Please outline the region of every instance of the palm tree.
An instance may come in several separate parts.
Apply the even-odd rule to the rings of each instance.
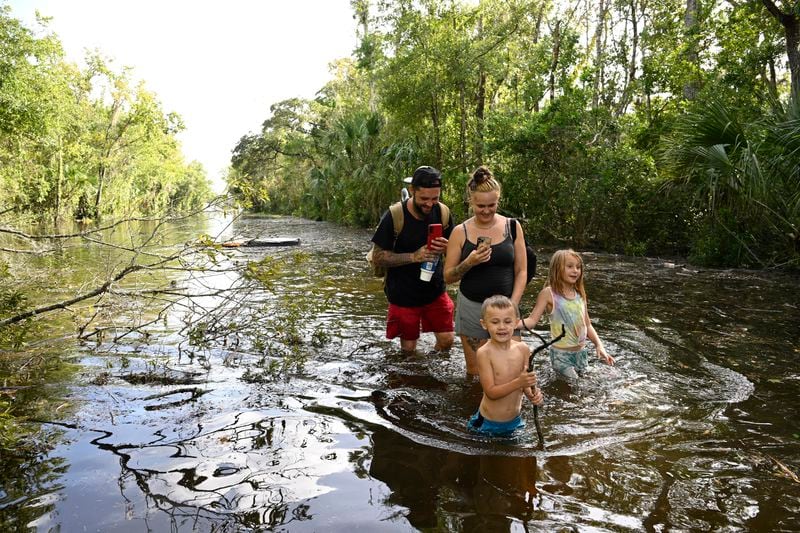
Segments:
[[[752,261],[762,266],[800,265],[800,107],[794,99],[786,106],[776,101],[770,102],[770,110],[759,120],[744,124],[738,121],[736,111],[718,102],[708,103],[680,119],[662,154],[662,162],[671,173],[673,185],[692,187],[696,198],[705,204],[705,212],[715,226],[720,227],[746,251]]]

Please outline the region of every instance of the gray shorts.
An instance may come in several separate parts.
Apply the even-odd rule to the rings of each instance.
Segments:
[[[459,291],[456,302],[455,329],[456,333],[463,336],[481,339],[489,339],[489,333],[480,324],[482,302],[478,303],[467,298]]]
[[[483,328],[480,323],[482,303],[474,302],[466,297],[459,291],[456,302],[455,329],[456,334],[467,337],[482,339],[490,339],[488,331]],[[515,328],[514,337],[521,337],[521,331]]]

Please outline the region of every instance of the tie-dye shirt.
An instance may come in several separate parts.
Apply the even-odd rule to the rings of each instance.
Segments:
[[[553,309],[549,316],[550,328],[552,339],[561,334],[561,325],[565,325],[566,336],[553,345],[554,348],[564,349],[567,348],[582,347],[585,343],[587,334],[587,329],[584,320],[585,305],[580,293],[576,293],[574,299],[569,299],[551,289],[550,291],[553,299]]]

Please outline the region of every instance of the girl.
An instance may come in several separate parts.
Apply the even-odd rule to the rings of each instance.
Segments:
[[[501,191],[501,185],[488,168],[481,166],[474,171],[467,187],[470,205],[474,216],[454,228],[448,242],[444,267],[444,278],[446,283],[460,282],[456,305],[455,332],[460,335],[468,374],[478,375],[477,349],[488,341],[490,335],[481,325],[481,306],[486,298],[499,294],[510,298],[514,305],[518,306],[526,285],[527,259],[522,229],[517,221],[497,214]],[[511,223],[516,225],[515,234],[517,238],[512,238]],[[514,340],[521,340],[518,333]]]
[[[569,249],[556,251],[551,258],[549,266],[548,281],[538,295],[534,308],[528,317],[520,322],[521,326],[527,329],[534,327],[545,312],[549,314],[552,339],[558,337],[564,325],[566,336],[551,346],[550,357],[553,368],[561,375],[570,379],[575,379],[588,367],[588,350],[585,345],[587,337],[595,345],[598,357],[610,365],[614,365],[614,360],[606,351],[589,318],[583,274],[583,261],[579,254]]]

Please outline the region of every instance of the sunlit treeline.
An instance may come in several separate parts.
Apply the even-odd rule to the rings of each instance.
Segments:
[[[261,131],[243,137],[235,148],[229,182],[233,191],[256,207],[370,227],[398,194],[402,179],[421,163],[437,166],[446,174],[444,198],[459,216],[465,216],[464,188],[469,172],[480,164],[488,164],[504,184],[501,211],[524,219],[529,236],[537,243],[564,243],[632,254],[681,253],[708,264],[761,266],[798,265],[800,209],[797,109],[790,102],[792,72],[787,53],[783,27],[762,2],[609,0],[547,2],[539,0],[489,0],[466,4],[445,0],[352,1],[361,46],[332,69],[332,78],[312,100],[291,99],[275,104]]]
[[[8,6],[0,5],[0,212],[14,211],[50,220],[97,219],[105,215],[151,214],[169,209],[180,210],[196,207],[208,199],[211,188],[200,163],[185,161],[175,135],[184,128],[180,116],[164,111],[154,94],[146,89],[142,82],[135,83],[128,68],[114,69],[112,62],[97,52],[88,54],[84,68],[67,61],[59,39],[48,30],[46,21],[39,21],[35,28],[29,28],[11,16]]]

